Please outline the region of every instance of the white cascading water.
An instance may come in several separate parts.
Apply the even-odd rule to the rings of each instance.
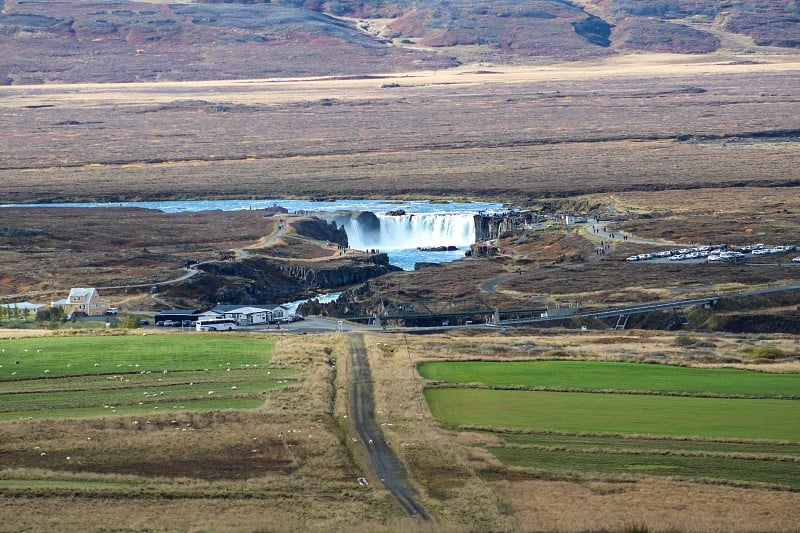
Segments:
[[[378,215],[380,222],[380,232],[364,231],[355,220],[351,219],[344,224],[350,247],[356,249],[402,250],[443,246],[467,247],[475,241],[474,214],[415,214],[396,216]]]

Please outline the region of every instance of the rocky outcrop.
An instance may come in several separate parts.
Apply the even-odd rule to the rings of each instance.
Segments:
[[[591,15],[581,21],[573,21],[571,24],[575,32],[593,44],[604,47],[609,47],[611,44],[610,38],[613,26],[597,16]]]
[[[323,262],[311,264],[290,264],[259,257],[252,257],[237,261],[224,261],[203,263],[196,266],[200,273],[178,284],[171,285],[159,295],[163,298],[179,302],[188,307],[206,307],[218,304],[250,304],[284,302],[311,296],[316,290],[341,288],[364,282],[372,278],[400,269],[389,264],[386,254],[377,254],[345,258],[339,261]]]
[[[292,226],[300,235],[321,241],[325,241],[338,244],[344,247],[348,247],[348,238],[346,232],[343,227],[337,226],[336,222],[332,221],[329,223],[316,217],[298,220],[292,222]]]
[[[475,236],[476,242],[494,240],[507,232],[522,230],[528,225],[538,221],[543,218],[541,216],[529,211],[512,211],[507,213],[489,215],[485,214],[479,214],[474,216]]]
[[[350,261],[348,265],[312,267],[301,265],[288,265],[282,268],[294,278],[315,289],[328,289],[342,287],[364,282],[372,278],[391,272],[403,270],[390,264],[386,254],[375,254],[356,258]]]

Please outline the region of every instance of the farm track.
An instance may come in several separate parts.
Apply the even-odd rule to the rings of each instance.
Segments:
[[[402,464],[385,440],[374,416],[374,404],[371,375],[363,335],[351,335],[349,339],[349,353],[352,366],[349,409],[349,416],[354,429],[365,448],[377,475],[384,486],[412,518],[427,522],[431,519],[424,507],[416,501],[413,489],[409,486],[407,474]]]

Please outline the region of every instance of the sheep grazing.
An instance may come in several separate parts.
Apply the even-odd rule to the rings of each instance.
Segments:
[[[214,391],[208,391],[208,395],[213,395],[214,393]]]

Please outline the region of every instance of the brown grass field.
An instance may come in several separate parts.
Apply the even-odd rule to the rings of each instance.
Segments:
[[[0,127],[6,133],[0,140],[0,202],[136,199],[140,198],[418,196],[493,198],[510,201],[600,191],[752,185],[785,185],[798,183],[796,135],[800,126],[796,109],[798,59],[790,55],[761,57],[646,55],[541,67],[465,68],[360,79],[309,78],[274,82],[258,80],[219,82],[48,85],[0,87]]]

